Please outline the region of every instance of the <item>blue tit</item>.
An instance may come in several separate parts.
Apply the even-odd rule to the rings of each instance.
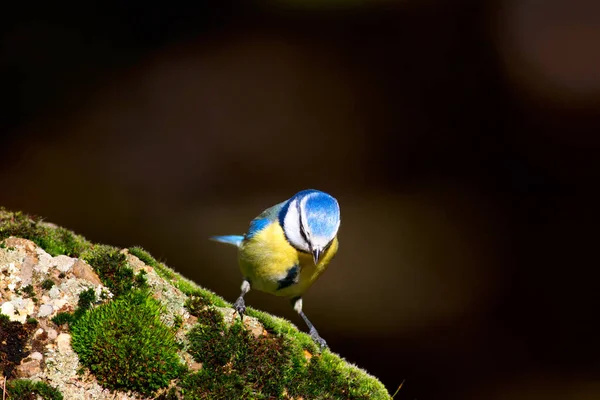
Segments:
[[[244,277],[240,295],[233,306],[242,318],[245,311],[244,297],[251,288],[279,296],[290,297],[292,306],[305,322],[314,341],[322,347],[327,347],[326,342],[321,338],[313,325],[302,311],[302,295],[324,271],[338,250],[338,242],[337,235],[340,224],[340,211],[338,201],[328,194],[317,190],[304,190],[285,201],[267,209],[251,221],[248,232],[244,235],[215,236],[211,239],[238,247],[238,256],[241,271]]]

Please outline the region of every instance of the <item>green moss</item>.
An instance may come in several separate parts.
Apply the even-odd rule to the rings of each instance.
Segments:
[[[146,251],[143,248],[139,247],[133,247],[128,249],[129,253],[135,256],[147,265],[152,267],[155,268],[158,266],[158,262]]]
[[[82,317],[85,313],[96,301],[96,297],[94,289],[91,288],[83,291],[79,294],[78,304],[78,308],[72,313],[66,312],[61,312],[51,319],[52,322],[59,326],[65,324],[73,325],[76,321]]]
[[[50,232],[53,234],[48,235],[47,250],[48,253],[54,256],[63,254],[72,257],[79,257],[82,252],[88,247],[88,243],[81,237],[75,235],[71,232],[63,228],[55,228],[57,229],[46,228],[46,233]]]
[[[128,249],[128,252],[132,255],[137,257],[141,261],[145,264],[152,267],[157,273],[160,276],[164,279],[171,281],[172,280],[176,280],[178,276],[170,269],[163,264],[159,262],[146,251],[140,247],[133,247]],[[144,271],[140,271],[141,274]]]
[[[183,379],[181,387],[186,399],[223,398],[279,398],[283,392],[285,382],[281,379],[282,375],[281,366],[287,362],[285,352],[283,339],[278,337],[253,337],[238,318],[231,326],[226,326],[221,315],[217,314],[210,314],[210,319],[206,313],[198,320],[198,324],[189,332],[188,337],[190,344],[189,352],[194,356],[195,360],[203,364],[202,370]]]
[[[25,297],[33,297],[35,296],[35,292],[34,289],[32,285],[28,285],[24,287],[20,290],[24,293]]]
[[[125,254],[121,253],[117,248],[105,245],[96,245],[83,255],[84,260],[88,262],[95,270],[104,284],[108,287],[115,296],[119,296],[130,291],[134,285],[134,274],[133,269],[128,266]]]
[[[362,399],[367,400],[390,399],[389,395],[383,384],[373,378],[366,376],[365,372],[354,366],[349,365],[342,359],[327,350],[320,355],[312,357],[310,361],[306,363],[306,368],[299,367],[290,368],[287,372],[286,380],[290,382],[297,382],[298,385],[288,385],[288,394],[294,397],[299,396],[316,399],[325,398]]]
[[[164,279],[170,281],[177,280],[181,278],[181,277],[163,263],[158,263],[155,269],[158,275]]]
[[[147,291],[135,290],[113,301],[90,310],[72,325],[72,345],[83,365],[89,369],[103,386],[115,390],[132,390],[147,395],[168,385],[170,380],[179,376],[186,369],[180,364],[177,354],[177,344],[172,330],[161,321],[160,316],[164,310],[158,301],[152,298]]]
[[[174,387],[171,387],[167,392],[163,393],[154,399],[157,400],[180,400],[183,398],[181,392],[178,388]]]
[[[63,398],[62,394],[56,389],[43,382],[36,382],[29,380],[19,379],[17,380],[9,381],[6,388],[7,400],[36,400],[40,398],[44,400],[62,400]]]
[[[73,314],[72,322],[71,320],[70,323],[74,323],[84,315],[87,310],[89,310],[96,301],[96,297],[94,289],[90,288],[80,293],[78,301],[78,307]]]
[[[140,289],[145,288],[149,288],[147,281],[146,275],[147,275],[146,271],[142,270],[140,270],[136,275],[135,273],[134,282],[135,286]]]
[[[182,316],[178,314],[175,314],[173,318],[173,329],[177,330],[182,327],[184,321]]]
[[[181,290],[187,294],[183,288],[179,286],[183,278],[165,265],[163,263],[159,262],[146,251],[140,247],[133,247],[128,249],[128,251],[130,254],[135,256],[147,265],[153,267],[157,274],[164,279],[170,282]],[[192,284],[193,288],[196,288],[196,286]]]
[[[189,314],[193,315],[199,318],[201,313],[205,308],[213,305],[210,300],[210,299],[200,294],[196,295],[191,295],[185,300],[184,307],[191,313]]]
[[[203,363],[203,369],[182,379],[180,386],[186,399],[239,398],[265,399],[282,397],[284,393],[294,398],[327,399],[390,399],[389,394],[381,383],[327,350],[317,355],[318,349],[310,337],[294,328],[289,322],[257,311],[250,312],[261,319],[270,334],[254,338],[237,318],[230,327],[224,323],[222,317],[207,313],[212,307],[192,298],[186,305],[192,314],[199,317],[198,324],[189,332],[190,352],[198,362]]]
[[[69,323],[70,325],[73,320],[73,314],[68,312],[60,312],[50,320],[55,324],[59,326],[62,325]]]
[[[95,292],[93,288],[90,288],[81,292],[79,295],[78,303],[78,307],[79,309],[84,311],[89,309],[96,300],[96,297]]]
[[[38,302],[35,291],[32,285],[28,285],[15,292],[18,294],[22,293],[25,298],[31,298],[33,302],[37,304]]]
[[[305,342],[309,345],[314,343],[310,337],[311,336],[306,335],[301,332],[289,321],[280,317],[277,317],[255,309],[251,307],[247,307],[246,311],[246,315],[257,318],[269,333],[280,335],[296,335],[310,339]],[[316,344],[313,349],[317,349]]]
[[[34,242],[52,256],[63,254],[73,257],[77,257],[90,245],[83,237],[76,235],[65,229],[44,224],[40,218],[29,216],[20,212],[9,212],[0,207],[0,240],[13,236],[28,239]]]
[[[227,302],[221,297],[217,295],[213,292],[209,290],[200,288],[192,284],[188,281],[182,278],[173,284],[180,289],[180,290],[191,298],[198,298],[207,305],[210,305],[218,307],[231,307],[231,304]]]
[[[50,279],[46,279],[42,282],[41,287],[45,290],[50,290],[55,284],[56,283],[52,280]]]

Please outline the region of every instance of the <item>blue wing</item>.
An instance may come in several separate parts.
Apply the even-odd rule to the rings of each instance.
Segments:
[[[262,230],[268,225],[272,222],[267,218],[257,218],[253,220],[252,220],[247,234],[245,235],[246,239],[250,239],[251,238]]]
[[[210,238],[210,239],[215,241],[233,245],[239,247],[243,240],[252,238],[255,235],[261,231],[267,226],[278,219],[278,215],[281,209],[286,202],[282,202],[263,211],[261,214],[251,221],[249,229],[246,235],[236,235],[214,236]]]
[[[278,215],[281,209],[286,202],[282,202],[265,210],[251,222],[248,232],[245,237],[249,239],[261,231],[266,227],[272,223],[278,220]]]
[[[228,235],[224,236],[214,236],[210,238],[210,239],[215,241],[233,245],[237,247],[239,247],[241,243],[244,239],[244,236],[238,235]]]

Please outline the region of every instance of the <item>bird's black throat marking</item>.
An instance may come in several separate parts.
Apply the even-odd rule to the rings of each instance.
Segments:
[[[294,284],[298,283],[300,271],[300,266],[296,264],[289,269],[288,270],[286,276],[282,279],[278,280],[278,286],[277,290],[280,290],[288,287]]]

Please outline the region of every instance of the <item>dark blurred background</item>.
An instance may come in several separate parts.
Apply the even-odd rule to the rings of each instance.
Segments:
[[[600,353],[598,320],[598,170],[600,143],[600,2],[593,0],[497,0],[312,1],[288,0],[222,1],[181,3],[116,2],[67,8],[23,4],[1,14],[0,59],[0,205],[42,216],[94,240],[124,247],[140,245],[181,273],[232,301],[238,296],[241,279],[234,249],[206,240],[211,234],[243,233],[257,213],[305,188],[318,188],[337,196],[342,207],[341,250],[328,271],[305,296],[305,310],[335,352],[381,378],[391,393],[406,379],[396,399],[600,399]],[[251,291],[248,304],[285,317],[305,329],[285,300]]]

